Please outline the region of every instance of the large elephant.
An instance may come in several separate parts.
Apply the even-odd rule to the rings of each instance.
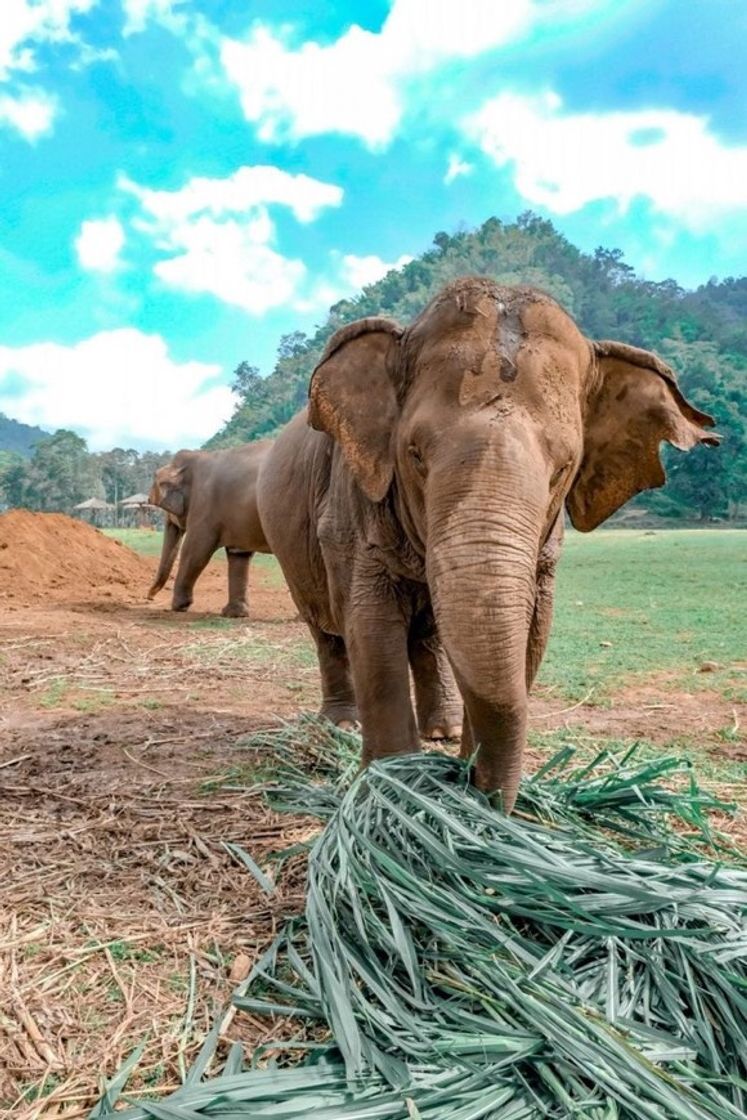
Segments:
[[[172,610],[186,611],[192,603],[194,584],[218,547],[225,547],[228,564],[228,601],[221,613],[228,617],[242,617],[248,615],[247,588],[249,564],[254,552],[270,552],[257,511],[257,481],[260,467],[271,445],[271,441],[261,441],[226,450],[211,452],[182,450],[177,453],[171,463],[155,472],[148,501],[167,512],[159,569],[147,596],[151,600],[167,582],[181,542],[181,553],[172,598]]]
[[[705,430],[714,422],[683,399],[672,370],[652,353],[617,341],[590,342],[552,297],[530,288],[500,286],[485,278],[462,278],[446,286],[406,330],[385,318],[365,318],[334,333],[311,379],[309,411],[296,417],[274,443],[259,481],[259,510],[269,545],[280,561],[293,597],[317,641],[324,692],[340,706],[357,704],[363,733],[363,761],[419,748],[407,673],[416,643],[434,618],[464,701],[463,757],[475,757],[475,784],[491,793],[500,793],[505,810],[513,808],[520,776],[527,724],[527,695],[544,653],[550,630],[555,569],[562,541],[564,504],[576,529],[591,531],[640,490],[661,486],[666,478],[657,453],[663,439],[684,450],[719,439]],[[282,495],[301,488],[307,498],[288,513]],[[421,667],[420,689],[427,692],[429,664]]]

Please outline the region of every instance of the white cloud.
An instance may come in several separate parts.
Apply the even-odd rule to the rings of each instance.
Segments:
[[[474,169],[474,165],[464,160],[457,154],[451,153],[448,158],[448,166],[443,180],[446,185],[451,184],[456,178],[469,175]]]
[[[102,48],[98,48],[81,40],[77,40],[78,52],[77,60],[70,64],[71,69],[77,71],[94,64],[102,62],[110,62],[118,60],[120,56],[117,50],[111,47]]]
[[[747,146],[724,146],[710,130],[708,118],[661,108],[599,113],[564,113],[561,98],[552,93],[536,99],[506,92],[487,102],[466,124],[468,132],[498,165],[512,165],[516,188],[523,197],[557,214],[568,214],[595,200],[613,199],[623,212],[637,196],[649,199],[655,208],[694,228],[705,228],[716,214],[744,208],[747,177]]]
[[[41,91],[24,89],[19,96],[0,95],[0,125],[12,128],[28,141],[33,142],[51,131],[57,108],[56,98]]]
[[[80,264],[86,269],[108,273],[114,271],[120,263],[119,255],[125,243],[124,229],[118,219],[114,216],[103,219],[95,219],[84,221],[74,244]]]
[[[294,309],[303,314],[320,311],[327,311],[342,298],[350,294],[348,290],[343,290],[339,284],[322,279],[314,283],[304,292],[295,298],[292,305]]]
[[[30,72],[37,68],[34,51],[35,44],[46,42],[74,42],[78,40],[69,28],[73,17],[90,11],[98,0],[3,0],[0,22],[0,80],[6,79],[12,71]]]
[[[194,177],[182,188],[174,191],[156,190],[141,187],[124,176],[120,176],[119,186],[137,197],[145,210],[155,218],[164,221],[182,221],[195,214],[206,212],[216,216],[227,213],[244,213],[261,204],[276,204],[288,207],[299,221],[306,222],[313,220],[325,207],[338,206],[342,201],[344,191],[338,186],[320,181],[303,174],[294,175],[271,165],[242,166],[227,178]]]
[[[196,293],[209,293],[226,303],[237,306],[252,314],[259,315],[292,299],[307,273],[303,261],[284,257],[270,246],[272,224],[266,215],[259,215],[243,224],[233,219],[223,222],[204,217],[176,224],[170,232],[170,248],[181,252],[156,264],[155,273],[166,283],[173,287]]]
[[[117,57],[112,49],[100,50],[90,46],[70,28],[73,19],[90,11],[99,0],[0,0],[0,83],[6,83],[7,92],[0,96],[0,125],[14,128],[30,143],[51,132],[58,106],[56,97],[41,90],[18,83],[19,76],[37,71],[37,48],[44,44],[73,44],[78,53],[72,68]]]
[[[325,278],[317,279],[293,300],[293,308],[303,313],[318,311],[325,311],[342,299],[357,295],[363,287],[373,284],[392,270],[402,268],[414,258],[408,255],[402,255],[396,261],[388,262],[373,254],[362,256],[351,254],[342,254],[334,249],[330,254],[331,266],[331,275]]]
[[[182,17],[178,10],[184,0],[123,0],[123,10],[125,17],[125,23],[123,31],[125,36],[144,31],[150,22],[160,23],[175,31],[180,30]]]
[[[0,409],[17,419],[49,429],[72,427],[87,438],[92,450],[102,450],[117,445],[154,448],[173,448],[198,445],[211,435],[231,414],[235,401],[227,386],[211,384],[221,370],[218,365],[191,361],[180,363],[172,359],[162,336],[145,334],[131,327],[101,332],[72,345],[44,342],[16,348],[0,347]],[[3,391],[3,378],[10,375],[15,390],[6,396]],[[19,379],[26,390],[21,397],[17,391]]]
[[[446,61],[474,57],[514,39],[544,13],[567,6],[567,0],[554,0],[548,5],[535,0],[474,0],[458,5],[449,0],[395,0],[379,34],[354,25],[329,46],[308,40],[295,49],[269,27],[257,22],[246,42],[225,38],[221,41],[221,60],[228,79],[238,87],[245,118],[258,124],[259,137],[267,142],[289,136],[295,139],[327,132],[340,132],[356,136],[372,147],[389,141],[402,114],[401,86],[414,75],[425,73]]]
[[[301,174],[294,175],[272,166],[245,166],[224,179],[195,177],[177,191],[154,190],[142,187],[121,175],[119,187],[138,198],[143,214],[133,223],[151,238],[156,249],[167,257],[155,263],[154,273],[170,286],[195,293],[208,293],[223,301],[258,315],[292,300],[301,299],[307,271],[303,261],[284,256],[273,246],[277,235],[267,207],[284,206],[301,222],[313,221],[325,208],[341,204],[343,189]]]
[[[389,271],[402,268],[414,258],[405,254],[389,264],[376,255],[358,256],[351,254],[346,254],[342,259],[340,272],[343,282],[352,289],[357,290],[374,283],[386,275]]]

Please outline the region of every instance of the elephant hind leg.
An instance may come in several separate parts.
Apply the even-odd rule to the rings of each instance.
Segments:
[[[225,617],[239,618],[249,616],[249,611],[247,597],[249,566],[254,553],[250,551],[243,551],[226,548],[228,571],[228,601],[220,613]]]
[[[319,715],[345,730],[354,730],[358,724],[358,715],[350,669],[345,643],[342,637],[329,634],[310,624],[310,630],[316,646],[321,678],[322,702]]]

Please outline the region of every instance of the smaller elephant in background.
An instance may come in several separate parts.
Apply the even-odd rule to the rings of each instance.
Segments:
[[[249,565],[254,552],[271,553],[260,522],[256,499],[257,482],[261,465],[271,445],[271,441],[262,441],[220,451],[178,451],[171,463],[155,472],[148,500],[165,511],[166,519],[161,556],[157,574],[148,594],[150,600],[162,589],[168,579],[181,544],[181,553],[172,596],[172,610],[185,611],[192,605],[194,584],[218,548],[225,547],[228,564],[228,600],[221,613],[227,617],[244,617],[248,615],[247,592]]]

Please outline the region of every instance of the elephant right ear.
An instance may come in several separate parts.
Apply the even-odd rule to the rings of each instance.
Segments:
[[[395,360],[403,328],[387,318],[372,317],[359,320],[340,329],[333,335],[312,375],[309,390],[309,424],[316,430],[326,432],[338,443],[347,464],[361,489],[372,501],[379,502],[386,496],[393,477],[394,461],[392,437],[399,411],[394,375]]]

